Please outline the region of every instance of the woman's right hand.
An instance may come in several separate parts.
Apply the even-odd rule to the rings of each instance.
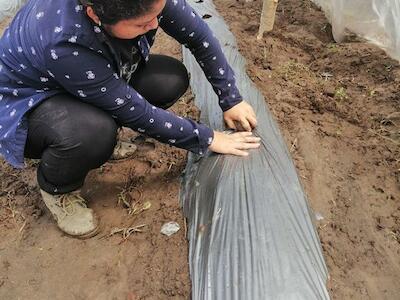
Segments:
[[[239,156],[246,156],[249,154],[246,150],[258,148],[260,147],[260,138],[253,136],[251,132],[237,132],[230,134],[214,131],[214,137],[213,141],[209,147],[210,150],[217,153],[226,154],[231,154]]]

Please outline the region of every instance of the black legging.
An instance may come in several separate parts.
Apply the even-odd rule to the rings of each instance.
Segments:
[[[88,172],[92,169],[99,167],[109,159],[115,146],[118,126],[110,115],[97,107],[84,103],[70,94],[60,94],[46,100],[31,112],[28,117],[28,136],[25,151],[25,157],[41,159],[37,172],[38,181],[40,188],[51,194],[61,194],[73,191],[81,187]],[[187,90],[189,82],[187,71],[181,62],[173,58],[162,55],[151,55],[147,64],[143,64],[135,74],[130,84],[153,105],[166,109],[175,103]]]

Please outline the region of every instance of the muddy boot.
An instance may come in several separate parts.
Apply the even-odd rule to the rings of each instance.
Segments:
[[[147,136],[141,135],[137,135],[139,136],[132,137],[130,141],[137,146],[137,151],[140,152],[147,152],[155,150],[156,146],[154,142],[152,142],[152,139],[145,137]]]
[[[118,140],[113,152],[112,157],[111,155],[111,160],[119,160],[123,159],[128,158],[134,155],[137,149],[137,146],[134,144],[130,142],[127,142]]]
[[[57,222],[58,227],[64,232],[73,237],[84,239],[89,238],[97,234],[99,229],[99,221],[93,210],[87,207],[85,200],[81,197],[77,191],[60,195],[52,195],[40,189],[44,202]]]

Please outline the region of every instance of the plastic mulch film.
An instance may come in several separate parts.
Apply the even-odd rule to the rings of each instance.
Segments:
[[[182,184],[181,199],[185,215],[188,220],[189,257],[193,300],[251,300],[270,299],[295,300],[330,299],[326,288],[327,272],[318,236],[312,221],[312,214],[285,143],[260,93],[247,76],[245,70],[245,60],[238,52],[234,37],[216,11],[211,1],[197,2],[189,1],[201,16],[207,14],[213,16],[206,20],[223,46],[224,52],[235,71],[239,89],[246,100],[251,103],[257,113],[259,124],[255,133],[262,138],[262,147],[251,152],[250,156],[245,158],[208,153],[203,157],[190,154]],[[215,129],[223,129],[222,113],[218,105],[218,101],[203,73],[189,51],[184,48],[184,61],[191,75],[191,85],[196,98],[196,104],[201,110],[201,120]]]
[[[19,9],[23,5],[25,4],[26,0],[0,0],[0,22],[1,22],[7,17],[13,17]]]
[[[348,30],[368,40],[382,48],[390,55],[400,61],[400,0],[311,0],[322,8],[332,25],[333,36],[337,42],[343,41],[346,35],[346,31]]]

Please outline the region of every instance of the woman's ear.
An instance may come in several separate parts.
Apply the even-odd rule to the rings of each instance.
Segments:
[[[97,24],[101,24],[99,17],[97,16],[92,7],[88,6],[87,8],[86,6],[86,12],[89,17],[90,18]]]

